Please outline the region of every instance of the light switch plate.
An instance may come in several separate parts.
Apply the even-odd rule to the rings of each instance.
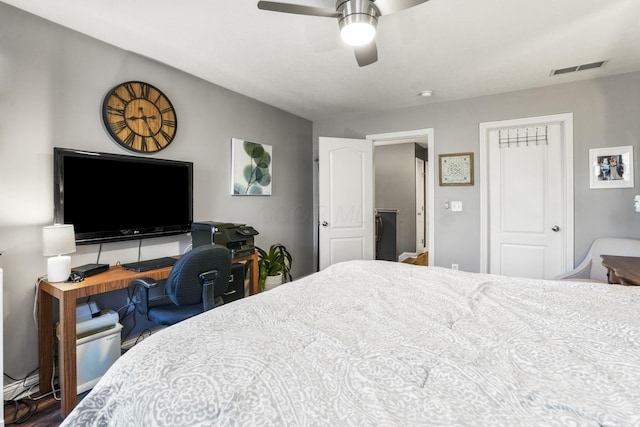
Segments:
[[[455,212],[458,211],[462,211],[462,202],[460,201],[451,201],[451,210]]]

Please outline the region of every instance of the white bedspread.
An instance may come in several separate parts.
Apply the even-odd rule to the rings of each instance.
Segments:
[[[324,271],[264,293],[228,304],[159,332],[123,355],[62,425],[165,426],[441,426],[455,425],[472,426],[640,426],[640,288],[571,282],[556,282],[502,277],[380,261],[357,261],[333,265]]]

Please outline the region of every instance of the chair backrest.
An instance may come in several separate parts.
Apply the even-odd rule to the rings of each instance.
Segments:
[[[213,270],[218,272],[214,280],[214,295],[219,296],[228,288],[231,265],[231,258],[229,250],[223,245],[203,245],[195,248],[184,254],[174,265],[166,283],[166,292],[173,303],[179,306],[190,305],[201,303],[203,294],[201,274]],[[213,308],[213,300],[207,304]]]
[[[599,238],[594,241],[587,255],[591,259],[590,274],[590,279],[603,281],[607,282],[607,270],[602,264],[601,255],[635,256],[640,258],[640,240],[624,238]]]

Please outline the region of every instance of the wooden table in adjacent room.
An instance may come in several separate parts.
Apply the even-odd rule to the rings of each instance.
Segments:
[[[76,283],[40,281],[37,297],[38,305],[39,381],[39,389],[42,394],[49,392],[52,388],[51,381],[54,370],[54,338],[55,334],[54,299],[58,299],[60,331],[58,338],[58,349],[59,379],[61,391],[61,413],[64,418],[71,412],[77,403],[76,328],[76,309],[77,299],[121,289],[126,289],[133,279],[141,277],[151,277],[157,280],[168,278],[172,267],[142,272],[135,272],[127,270],[118,265],[112,267],[107,271],[88,278],[81,282]],[[249,255],[233,258],[232,262],[246,262],[250,263],[249,292],[250,296],[258,293],[258,252]]]
[[[625,285],[640,286],[640,257],[602,255],[602,265],[608,269],[607,275],[609,284],[620,284]]]

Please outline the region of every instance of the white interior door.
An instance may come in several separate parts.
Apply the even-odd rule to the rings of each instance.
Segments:
[[[425,222],[426,218],[425,205],[425,161],[419,158],[416,158],[416,166],[415,170],[416,176],[416,249],[417,254],[424,252],[426,243],[425,236]]]
[[[332,264],[343,261],[358,259],[374,259],[374,237],[373,176],[373,143],[369,140],[319,137],[319,269],[321,270]]]
[[[486,160],[484,164],[488,177],[488,273],[535,278],[552,278],[565,271],[573,256],[573,218],[572,198],[572,184],[568,185],[569,167],[565,122],[541,118],[515,123],[508,122],[486,129]]]

